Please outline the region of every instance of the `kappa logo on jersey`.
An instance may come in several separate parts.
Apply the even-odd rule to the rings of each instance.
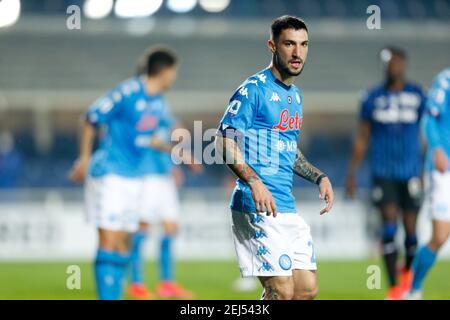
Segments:
[[[228,107],[228,112],[234,115],[236,115],[238,112],[241,106],[241,101],[237,100],[233,100]]]
[[[258,81],[256,80],[248,80],[247,82],[250,84],[254,84],[258,86]]]
[[[294,130],[300,130],[302,125],[303,119],[303,117],[299,117],[299,115],[297,111],[294,116],[290,116],[289,111],[288,109],[283,109],[280,114],[280,116],[278,124],[274,125],[272,129],[277,129],[281,131]]]
[[[272,101],[277,102],[281,101],[281,100],[279,96],[276,92],[273,92],[271,97],[269,101]]]
[[[241,87],[239,91],[240,95],[245,96],[248,100],[248,89],[244,86],[245,87]]]
[[[266,75],[262,74],[258,74],[260,75],[257,75],[258,79],[262,82],[265,83],[266,79]]]
[[[135,106],[137,111],[143,111],[146,107],[147,106],[146,102],[142,99],[141,99],[137,101],[136,106]]]
[[[296,95],[296,101],[299,105],[301,103],[301,99],[299,94],[297,92]]]
[[[148,114],[144,115],[136,125],[136,129],[140,131],[146,131],[154,129],[158,125],[159,121],[158,118],[155,117],[151,115],[146,115]]]
[[[100,112],[104,113],[108,113],[112,108],[114,105],[112,100],[108,98],[105,98],[101,100],[99,104],[99,108]]]
[[[122,94],[121,96],[120,92],[116,91],[115,90],[112,94],[113,101],[116,103],[120,102],[122,98]]]

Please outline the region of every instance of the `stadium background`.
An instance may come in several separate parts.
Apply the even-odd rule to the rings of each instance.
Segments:
[[[356,200],[345,199],[343,187],[358,111],[358,100],[363,90],[376,84],[383,78],[377,54],[384,45],[393,44],[406,48],[409,56],[409,78],[427,87],[437,72],[450,65],[450,1],[442,0],[383,1],[365,0],[276,1],[266,0],[197,1],[191,0],[137,1],[156,11],[145,18],[119,18],[118,1],[1,0],[0,5],[0,144],[0,299],[91,299],[95,297],[90,264],[95,250],[95,232],[84,220],[81,187],[73,185],[66,176],[77,153],[78,130],[82,113],[95,98],[134,73],[137,58],[150,44],[166,44],[178,52],[181,59],[179,79],[167,97],[176,116],[193,131],[193,121],[202,121],[203,130],[216,127],[230,95],[243,79],[266,66],[270,58],[265,45],[271,20],[275,17],[287,13],[303,17],[310,27],[310,51],[304,72],[296,82],[304,92],[304,132],[301,139],[302,148],[309,160],[329,174],[338,195],[332,215],[319,218],[320,202],[315,188],[296,178],[294,182],[299,210],[311,225],[319,263],[320,299],[378,299],[383,297],[387,283],[383,276],[381,289],[369,290],[366,285],[368,265],[379,265],[377,244],[378,218],[368,202],[370,182],[367,161],[362,166],[359,177],[360,192]],[[228,222],[228,196],[234,179],[224,166],[209,165],[201,176],[195,176],[186,171],[185,183],[180,192],[182,203],[182,221],[177,253],[181,261],[176,270],[182,283],[195,291],[200,299],[250,299],[259,297],[259,289],[247,292],[233,290],[233,282],[238,276]],[[450,266],[450,245],[446,245],[427,284],[425,298],[449,299],[450,278],[446,272]],[[152,231],[146,252],[149,263],[146,273],[150,287],[156,282],[156,230]],[[82,290],[66,289],[66,268],[71,265],[80,265],[82,272]],[[368,30],[366,7],[376,3],[381,9],[381,30]],[[66,25],[69,5],[78,5],[81,9],[81,29],[69,30]],[[430,229],[425,207],[419,220],[419,237],[422,242],[429,237]],[[20,2],[20,16],[14,21],[15,5]],[[116,9],[108,13],[108,4],[116,4]],[[103,10],[108,16],[92,19]]]

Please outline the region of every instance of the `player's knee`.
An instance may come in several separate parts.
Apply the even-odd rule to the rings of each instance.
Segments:
[[[388,223],[392,222],[392,223],[396,222],[397,219],[398,209],[397,205],[393,204],[389,204],[385,205],[380,208],[382,216],[383,216],[383,220]]]
[[[101,230],[99,233],[99,248],[100,248],[106,251],[115,251],[117,246],[117,240],[118,240],[116,235],[110,232],[105,231]]]
[[[292,300],[292,299],[294,295],[294,289],[293,287],[289,285],[286,285],[279,288],[279,300]]]
[[[146,222],[142,222],[142,220],[139,224],[139,232],[148,232],[150,229],[150,224]]]
[[[446,242],[448,238],[448,234],[444,233],[438,233],[433,236],[431,243],[431,247],[432,247],[436,250],[440,249],[445,243]]]
[[[397,223],[393,222],[387,222],[389,223],[384,223],[383,226],[382,239],[384,244],[386,244],[394,242],[396,233],[397,233]]]
[[[178,225],[176,223],[172,222],[167,222],[163,224],[164,230],[165,235],[174,236],[177,234],[178,229]]]
[[[302,288],[298,290],[295,291],[293,298],[293,300],[311,300],[315,299],[318,293],[318,286],[316,285],[305,288]]]

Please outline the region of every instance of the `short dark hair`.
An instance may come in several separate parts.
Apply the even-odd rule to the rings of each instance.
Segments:
[[[379,53],[379,58],[380,58],[382,62],[386,63],[390,60],[392,56],[396,56],[399,57],[403,60],[407,60],[407,55],[405,50],[401,48],[394,46],[385,46],[387,47],[382,48]]]
[[[147,49],[145,53],[139,58],[137,69],[137,73],[140,75],[144,74],[148,76],[152,76],[156,75],[166,68],[172,67],[177,63],[178,59],[175,53],[171,50],[165,47],[152,47]]]
[[[271,28],[271,38],[276,41],[279,37],[282,31],[286,29],[291,29],[298,30],[303,29],[307,31],[308,32],[307,26],[303,20],[293,16],[285,15],[275,19],[272,23]]]

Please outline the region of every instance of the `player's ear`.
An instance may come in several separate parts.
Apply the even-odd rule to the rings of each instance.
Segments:
[[[276,49],[274,41],[271,39],[270,39],[267,41],[267,45],[269,49],[272,52],[270,53],[275,53]]]

